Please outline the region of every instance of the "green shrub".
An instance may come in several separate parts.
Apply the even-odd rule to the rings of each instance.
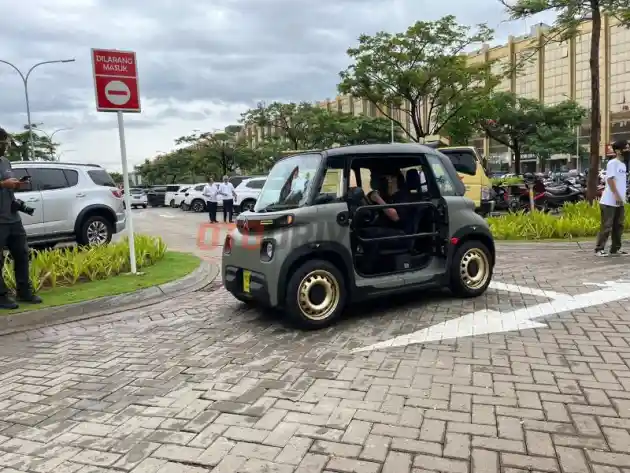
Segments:
[[[493,178],[492,177],[491,182],[493,186],[504,186],[519,185],[524,183],[523,179],[519,177],[510,177],[508,178]]]
[[[549,214],[537,211],[532,213],[522,212],[487,218],[493,234],[496,240],[532,240],[555,239],[569,239],[594,236],[598,233],[600,225],[600,214],[599,203],[591,204],[584,201],[577,203],[565,204],[560,215]],[[625,205],[625,228],[630,230],[630,204]]]
[[[128,237],[119,242],[107,245],[85,248],[71,247],[32,252],[30,263],[30,279],[34,290],[39,292],[42,288],[74,285],[80,282],[100,280],[130,271],[129,246]],[[138,269],[153,265],[164,257],[167,247],[161,238],[141,235],[135,235],[136,264]],[[3,272],[4,281],[10,289],[15,289],[14,263],[9,256],[5,261]]]

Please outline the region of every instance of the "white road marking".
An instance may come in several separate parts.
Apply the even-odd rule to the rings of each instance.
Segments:
[[[174,218],[174,216],[166,214],[159,214],[159,216],[166,218]]]
[[[418,331],[369,346],[353,350],[352,353],[358,353],[403,346],[495,333],[501,333],[519,330],[542,328],[548,328],[547,324],[535,322],[534,319],[604,304],[630,298],[630,280],[622,281],[607,281],[603,283],[584,283],[588,285],[596,285],[603,289],[574,296],[557,294],[551,301],[533,306],[527,307],[504,313],[490,310],[483,310],[465,315]],[[532,288],[521,288],[525,290]]]
[[[488,288],[500,291],[510,292],[523,294],[532,295],[540,297],[545,297],[551,299],[556,299],[566,297],[566,294],[550,291],[533,288],[498,282],[491,282]]]

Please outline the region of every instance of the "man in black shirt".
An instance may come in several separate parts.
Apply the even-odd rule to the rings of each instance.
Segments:
[[[11,163],[5,156],[12,142],[11,137],[4,129],[0,128],[0,272],[4,265],[4,250],[8,249],[14,261],[17,300],[28,303],[42,303],[41,298],[34,294],[29,277],[29,260],[26,233],[17,209],[14,190],[22,188],[26,188],[30,185],[28,181],[18,180],[13,173]],[[1,273],[0,275],[0,309],[15,309],[19,305],[11,298]]]

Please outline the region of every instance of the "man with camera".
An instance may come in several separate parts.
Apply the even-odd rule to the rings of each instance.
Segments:
[[[14,190],[22,189],[30,187],[29,178],[18,179],[14,177],[11,164],[5,156],[12,143],[11,137],[4,129],[0,128],[0,272],[4,266],[4,250],[8,249],[14,263],[17,301],[36,304],[42,302],[41,298],[34,294],[29,277],[29,258],[26,234],[18,211],[31,213],[32,209],[26,207],[22,201],[15,199]],[[3,278],[3,274],[0,274],[0,309],[13,309],[18,308],[17,302],[11,298]]]

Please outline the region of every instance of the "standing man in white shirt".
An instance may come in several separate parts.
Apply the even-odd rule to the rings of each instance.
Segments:
[[[227,223],[227,222],[232,223],[233,219],[233,213],[234,201],[237,197],[236,195],[234,186],[230,183],[227,175],[223,177],[223,181],[219,188],[219,197],[222,198],[223,214],[224,222]]]
[[[613,143],[612,147],[616,156],[607,163],[606,170],[606,184],[600,200],[601,222],[600,231],[597,238],[595,252],[596,256],[621,255],[629,254],[621,249],[625,218],[624,206],[626,199],[627,177],[627,169],[624,161],[630,152],[630,148],[627,140],[621,140]],[[609,254],[605,250],[605,245],[610,235],[612,240]]]
[[[203,194],[206,199],[207,203],[207,207],[209,212],[210,223],[218,223],[216,218],[217,216],[218,199],[217,198],[219,190],[219,184],[214,182],[212,176],[208,177],[208,182],[204,188]]]

